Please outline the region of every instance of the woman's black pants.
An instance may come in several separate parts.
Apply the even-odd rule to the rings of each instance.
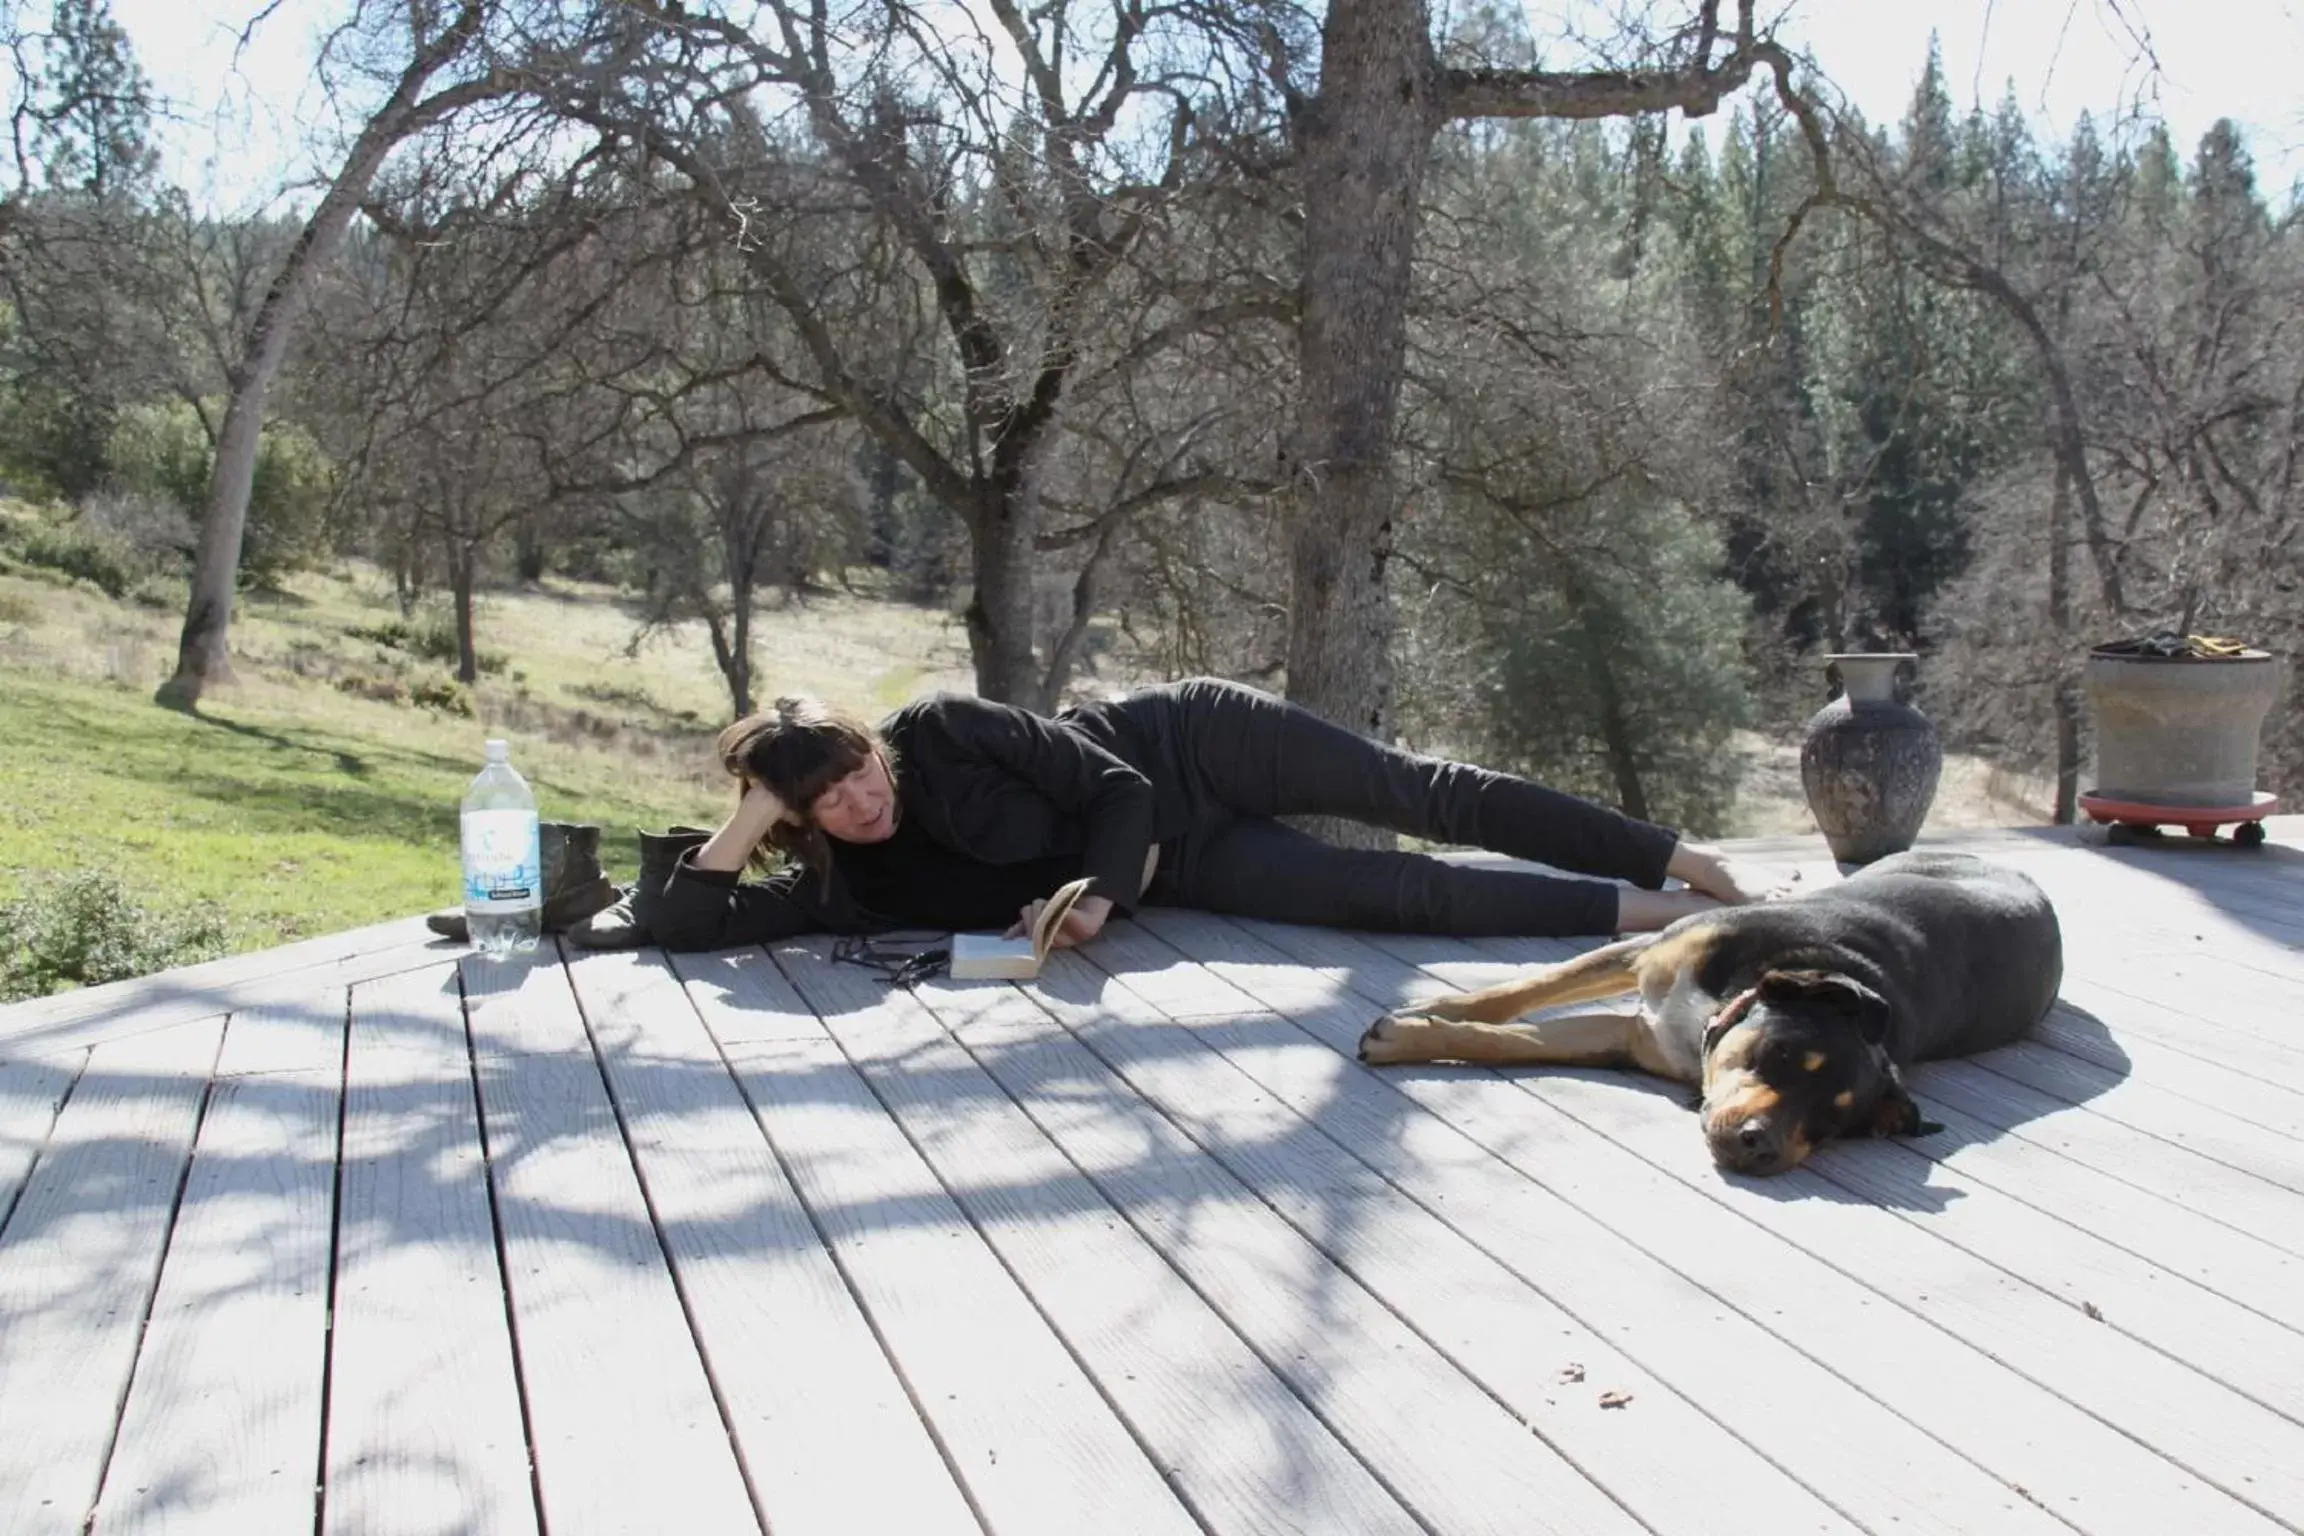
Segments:
[[[1191,679],[1067,713],[1148,775],[1158,793],[1162,860],[1144,901],[1303,924],[1397,932],[1538,936],[1613,933],[1617,924],[1616,878],[1655,890],[1678,840],[1675,832],[1507,774],[1401,751],[1351,732],[1281,699],[1222,679]],[[1605,880],[1565,879],[1529,871],[1469,866],[1419,853],[1339,848],[1281,822],[1292,815],[1351,819],[1435,842],[1476,847]]]

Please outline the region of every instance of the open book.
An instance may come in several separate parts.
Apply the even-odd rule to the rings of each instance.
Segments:
[[[1031,934],[1013,938],[981,933],[957,933],[950,942],[949,975],[954,979],[1029,979],[1037,976],[1051,951],[1065,916],[1088,890],[1091,881],[1081,877],[1062,886],[1044,906]]]

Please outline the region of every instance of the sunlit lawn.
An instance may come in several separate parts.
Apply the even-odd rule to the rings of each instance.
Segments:
[[[547,818],[599,822],[610,875],[628,879],[637,860],[633,829],[718,820],[728,802],[708,745],[731,706],[700,631],[666,633],[627,653],[635,625],[603,589],[491,596],[480,616],[481,648],[504,659],[474,695],[474,717],[357,695],[342,679],[445,677],[445,668],[345,634],[398,615],[373,572],[345,576],[300,578],[289,595],[243,600],[234,632],[241,682],[212,693],[196,718],[157,708],[150,694],[171,663],[179,614],[115,602],[90,588],[0,574],[0,899],[80,867],[110,868],[161,911],[208,899],[224,906],[239,950],[429,910],[456,897],[456,810],[489,735],[505,735]],[[968,686],[957,627],[938,613],[839,595],[765,614],[757,653],[761,692],[812,691],[876,712],[935,686]]]

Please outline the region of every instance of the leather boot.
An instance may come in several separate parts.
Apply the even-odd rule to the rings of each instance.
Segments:
[[[567,930],[572,943],[587,949],[630,949],[655,943],[650,927],[661,904],[662,894],[683,853],[710,840],[711,831],[678,825],[658,834],[639,832],[640,866],[637,881],[618,902]]]
[[[602,872],[598,855],[600,828],[597,824],[573,824],[544,821],[538,825],[543,884],[540,922],[544,932],[565,933],[618,901],[618,889]],[[425,922],[432,932],[459,942],[469,942],[465,910],[458,905],[429,914]]]
[[[599,858],[600,827],[595,824],[545,824],[554,830],[544,832],[541,838],[544,885],[541,921],[545,932],[565,933],[619,900],[619,889],[603,873]]]

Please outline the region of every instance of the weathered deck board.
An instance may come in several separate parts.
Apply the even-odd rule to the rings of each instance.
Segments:
[[[78,1536],[93,1509],[114,1439],[224,1025],[216,1019],[95,1048],[0,1236],[0,1528],[16,1536]]]
[[[130,1033],[150,1032],[190,1020],[252,1006],[327,984],[342,986],[455,958],[462,950],[428,933],[420,919],[410,918],[203,963],[6,1006],[0,1034],[0,1057],[41,1056],[82,1048]]]
[[[335,1273],[323,1536],[360,1536],[387,1530],[411,1536],[535,1536],[538,1527],[460,991],[453,965],[436,967],[353,988],[345,1079],[337,1262]]]
[[[1979,1220],[1997,1214],[1997,1193],[1944,1182],[1873,1189],[1891,1198],[1864,1201],[1787,1199],[1747,1208],[1752,1219],[1842,1266],[2110,1423],[2163,1450],[2233,1494],[2292,1524],[2304,1521],[2304,1480],[2267,1471],[2269,1460],[2297,1456],[2304,1395],[2296,1391],[2294,1335],[2208,1297],[2191,1298],[2173,1323],[2167,1298],[2149,1294],[2154,1270],[2125,1264],[2081,1233],[2009,1213],[1991,1254],[1975,1238]],[[1625,1114],[1622,1099],[1581,1073],[1522,1083],[1701,1189],[1720,1187],[1694,1143],[1647,1118]],[[2011,1055],[2045,1079],[2058,1059],[2072,1064],[2045,1118],[2062,1123],[2095,1114],[2119,1080],[2041,1047],[2023,1046],[1922,1069],[1931,1090],[1945,1073],[2009,1072]],[[1811,1195],[1851,1186],[1840,1171],[1901,1162],[1911,1155],[1896,1146],[1854,1145],[1829,1162],[1796,1171],[1778,1183]],[[2085,1307],[2102,1313],[2112,1296],[2064,1297],[2073,1276],[2091,1276],[2100,1283],[2127,1277],[2126,1337],[2104,1339]],[[2227,1389],[2243,1392],[2271,1411],[2241,1410],[2221,1400]],[[2252,1337],[2264,1347],[2254,1360],[2236,1347]],[[1545,959],[1560,947],[1522,942]],[[1492,953],[1516,946],[1485,942]],[[1989,1269],[1960,1259],[1987,1258]]]
[[[841,1536],[857,1530],[900,1531],[915,1536],[978,1531],[977,1522],[846,1283],[676,976],[660,955],[602,954],[577,959],[570,967],[655,1216],[762,1513],[777,1536]]]
[[[1508,1078],[1478,1068],[1388,1070],[1385,1080],[1511,1165],[1642,1247],[1675,1255],[1676,1267],[1723,1303],[1764,1324],[2049,1510],[2092,1531],[2271,1530],[2278,1527],[2167,1458],[2137,1453],[2134,1441],[1998,1361],[1985,1348],[1944,1329],[1936,1318],[1894,1304],[1855,1275],[1865,1272],[1861,1262],[1844,1269],[1756,1224],[1781,1203],[1774,1194],[1716,1202],[1708,1190],[1727,1187],[1713,1175],[1692,1187],[1644,1154],[1607,1137],[1552,1096],[1579,1076],[1561,1071]],[[1655,1113],[1674,1100],[1615,1081],[1583,1085],[1628,1100],[1648,1100],[1638,1118],[1702,1157],[1683,1120]],[[1365,1019],[1312,1016],[1304,1020],[1335,1049],[1348,1054]],[[1450,941],[1384,941],[1383,949],[1422,953],[1443,966]],[[1659,1141],[1655,1149],[1669,1165],[1680,1154]]]
[[[1906,1144],[1904,1149],[1945,1167],[1959,1187],[1996,1189],[2259,1312],[2291,1329],[2304,1328],[2304,1260],[2152,1193],[2107,1177],[2046,1147],[2005,1135],[1999,1127],[1967,1115],[1933,1093],[1929,1071],[1922,1071],[1915,1088],[1926,1113],[1946,1126],[1944,1132]]]
[[[85,1051],[57,1059],[0,1063],[0,1230],[4,1230],[15,1201],[32,1167],[46,1144],[57,1114],[85,1062]]]
[[[2089,1307],[2174,1359],[2196,1365],[2280,1413],[2303,1424],[2304,1420],[2304,1267],[2237,1231],[2193,1220],[2184,1208],[2104,1180],[2068,1177],[2078,1170],[1962,1113],[1936,1094],[1949,1063],[1922,1067],[1913,1080],[1924,1105],[1949,1123],[1940,1135],[1899,1142],[1847,1144],[1796,1177],[1821,1177],[2080,1307]],[[1962,1064],[2038,1085],[2060,1105],[2098,1111],[2104,1095],[2133,1085],[2112,1072],[2045,1046],[2025,1042]],[[1962,1142],[1971,1143],[1972,1158],[1954,1165],[1961,1174],[1996,1160],[2019,1171],[1997,1180],[1930,1173],[1930,1160],[1948,1160]],[[1558,958],[1574,946],[1483,940],[1475,946],[1489,955],[1523,949],[1538,961]],[[2208,1140],[2218,1123],[2194,1109],[2192,1116]],[[2262,1142],[2266,1166],[2276,1168],[2277,1147]]]
[[[2161,1011],[2146,1004],[2108,1010],[2100,994],[2088,1011],[2093,1020],[2077,1013],[2092,993],[2084,984],[2068,984],[2063,995],[2072,1006],[2059,1005],[2034,1033],[2034,1040],[2065,1055],[2139,1082],[2152,1084],[2219,1115],[2278,1132],[2292,1142],[2304,1136],[2304,1077],[2294,1080],[2239,1071],[2227,1063],[2164,1044],[2139,1030],[2139,1022]],[[2297,1053],[2295,1068],[2304,1073],[2304,1053]]]
[[[1944,1531],[2050,1529],[2054,1523],[1915,1419],[1906,1392],[1867,1391],[1862,1366],[1895,1370],[1892,1360],[1870,1361],[1864,1322],[1785,1329],[1781,1306],[1740,1312],[1705,1284],[1700,1268],[1678,1260],[1674,1242],[1645,1247],[1614,1228],[1605,1198],[1593,1209],[1508,1165],[1448,1120],[1446,1100],[1408,1091],[1395,1075],[1358,1069],[1337,1050],[1315,1044],[1316,1057],[1284,1042],[1238,1058],[1259,1082],[1304,1108],[1342,1142],[1543,1287],[1624,1340],[1653,1369],[1865,1527]],[[1372,1014],[1364,1003],[1344,1002],[1320,1011],[1286,1010],[1300,1038],[1348,1043]],[[1265,929],[1341,960],[1349,936]],[[1392,992],[1400,980],[1373,950],[1371,991]],[[1195,923],[1155,920],[1190,951],[1196,947]]]
[[[937,988],[918,1000],[792,948],[778,956],[912,1142],[1129,1426],[1174,1489],[1200,1521],[1226,1532],[1414,1533],[1419,1527],[1270,1366],[1225,1320],[1240,1313],[1231,1291],[1194,1290],[1049,1136],[1030,1111],[1003,1094],[1008,1052],[984,1061],[953,1040],[930,1011],[980,1004],[1031,1007],[1009,987]],[[1224,1219],[1209,1204],[1210,1191],[1178,1182],[1163,1192],[1170,1205],[1190,1210],[1196,1227]],[[1247,1284],[1303,1283],[1303,1277],[1259,1271]]]
[[[2213,1000],[2194,997],[2179,1002],[2143,996],[2105,981],[2102,969],[2068,979],[2063,996],[2072,1005],[2118,1033],[2118,1056],[2098,1048],[2089,1059],[2107,1060],[2116,1068],[2144,1059],[2146,1052],[2129,1050],[2131,1046],[2148,1046],[2180,1054],[2256,1078],[2270,1091],[2294,1092],[2290,1085],[2304,1086],[2304,1037],[2292,1042],[2216,1029],[2198,1011],[2219,1006]]]
[[[474,1044],[481,1113],[544,1524],[557,1535],[677,1530],[692,1536],[757,1533],[759,1525],[595,1060],[566,972],[541,951],[533,963],[468,960],[461,967]]]
[[[1913,1075],[1939,1135],[1830,1147],[1795,1175],[1755,1182],[1716,1174],[1674,1091],[1617,1073],[1363,1068],[1352,1046],[1380,1008],[1588,948],[1588,944],[1347,934],[1152,910],[1023,986],[934,983],[896,994],[812,942],[709,956],[591,955],[483,965],[405,921],[0,1011],[0,1528],[530,1536],[540,1531],[1052,1533],[1515,1532],[2304,1532],[2304,847],[2304,819],[2281,819],[2261,854],[2030,831],[1939,838],[2029,870],[2056,899],[2068,942],[2064,1007],[2027,1043]],[[1813,838],[1739,848],[1838,879]]]
[[[1825,1198],[1831,1183],[1814,1170],[1794,1170],[1766,1202],[1735,1201],[1743,1217],[1906,1308],[1908,1312],[2019,1373],[2065,1402],[2163,1452],[2171,1461],[2288,1524],[2304,1523],[2304,1426],[2281,1418],[2179,1361],[2089,1318],[2082,1310],[1963,1250],[1936,1229],[1921,1230],[1886,1208]],[[1637,1109],[1614,1085],[1564,1074],[1543,1084],[1544,1098],[1696,1189],[1720,1187],[1702,1148],[1684,1132]],[[2234,1514],[2209,1501],[2189,1501],[2197,1510],[2192,1527],[2223,1529]]]
[[[1074,1042],[1049,1026],[1011,1050],[989,1051],[981,1058],[1032,1105],[1043,1126],[1152,1244],[1230,1318],[1243,1336],[1432,1528],[1465,1532],[1604,1532],[1637,1530],[1630,1516],[1563,1456],[1452,1365],[1393,1310],[1267,1210],[1248,1189]]]
[[[1978,1065],[2009,1079],[2171,1143],[2293,1193],[2304,1193],[2304,1171],[2293,1159],[2293,1137],[2234,1115],[2198,1113],[2203,1102],[2215,1107],[2217,1085],[2209,1086],[2207,1100],[2190,1098],[2137,1075],[2104,1068],[2041,1045],[2021,1043],[1978,1059]]]
[[[151,1311],[95,1522],[102,1532],[302,1536],[314,1527],[321,1463],[321,1422],[346,994],[341,986],[230,1017]]]
[[[1344,1146],[1398,1145],[1422,1128],[1362,1121],[1349,1128],[1367,1135],[1342,1146],[1298,1105],[1322,1106],[1354,1089],[1349,1068],[1270,1015],[1249,1014],[1220,1023],[1175,1024],[1129,992],[1124,969],[1116,986],[1068,964],[1041,989],[1047,1005],[1104,1068],[1120,1076],[1271,1207],[1276,1215],[1383,1303],[1653,1531],[1852,1530],[1841,1515],[1545,1292],[1560,1253],[1579,1255],[1567,1292],[1588,1305],[1603,1295],[1637,1310],[1636,1329],[1664,1331],[1648,1352],[1671,1352],[1670,1331],[1704,1299],[1681,1293],[1658,1307],[1639,1307],[1640,1294],[1671,1283],[1661,1267],[1634,1256],[1629,1275],[1585,1241],[1555,1241],[1520,1273],[1458,1232],[1433,1211],[1486,1193],[1471,1181],[1456,1182],[1426,1206],[1357,1162]],[[964,1026],[964,1040],[1002,1045],[1002,1071],[1015,1044],[1052,1040],[1051,1025],[985,1016]],[[1795,1380],[1811,1413],[1829,1405],[1829,1378]],[[1714,1400],[1740,1417],[1766,1409],[1732,1388]],[[1599,1398],[1616,1390],[1631,1393],[1638,1411],[1604,1409]],[[1771,1373],[1796,1364],[1771,1349],[1764,1362]],[[1043,1043],[1034,1056],[1060,1054]]]
[[[1054,1536],[1078,1532],[1182,1532],[1194,1529],[1190,1514],[1082,1368],[821,1023],[814,1039],[724,1042],[756,1110],[826,1234],[990,1531],[1000,1536]]]
[[[2120,1332],[2209,1375],[2298,1424],[2304,1424],[2304,1335],[2287,1322],[2273,1320],[2151,1259],[2106,1240],[2058,1211],[2032,1206],[1988,1186],[1935,1181],[1928,1160],[1891,1143],[1852,1145],[1815,1169],[1816,1175],[2011,1274],[2016,1275]],[[2143,1382],[2131,1380],[2123,1389],[2142,1390]]]
[[[1937,1063],[1927,1073],[1927,1090],[1932,1096],[2008,1134],[2048,1148],[2101,1173],[2179,1204],[2298,1256],[2304,1256],[2304,1195],[2099,1114],[2060,1115],[2069,1102],[1967,1060]]]

